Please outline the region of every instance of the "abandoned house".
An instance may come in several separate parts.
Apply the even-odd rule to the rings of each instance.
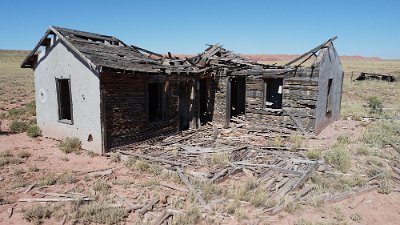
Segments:
[[[236,119],[245,119],[249,131],[282,132],[300,131],[304,133],[318,133],[331,122],[339,118],[343,75],[341,64],[331,39],[283,66],[267,65],[248,60],[223,48],[219,45],[212,45],[199,55],[184,59],[161,55],[132,45],[128,45],[115,37],[51,26],[36,46],[23,62],[21,67],[34,69],[37,122],[44,136],[60,139],[73,136],[81,139],[83,148],[102,154],[114,148],[187,129],[195,129],[208,122],[219,123],[225,125]],[[314,58],[311,65],[306,67],[301,64]]]

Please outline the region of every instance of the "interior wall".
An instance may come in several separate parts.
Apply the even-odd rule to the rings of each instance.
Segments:
[[[178,103],[179,99],[179,84],[178,80],[162,75],[135,74],[109,73],[101,73],[101,88],[103,92],[103,101],[105,108],[107,147],[111,148],[132,143],[150,138],[175,132],[179,129],[179,107]],[[159,121],[149,122],[148,117],[148,105],[147,84],[156,82],[164,82],[164,91],[163,95],[165,99],[164,119]]]

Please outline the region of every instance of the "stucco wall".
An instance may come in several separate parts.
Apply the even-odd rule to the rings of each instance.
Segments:
[[[41,128],[44,136],[58,139],[62,139],[66,137],[77,137],[81,140],[83,148],[101,154],[102,152],[102,144],[100,112],[100,98],[99,81],[98,77],[75,56],[63,43],[56,41],[54,44],[39,61],[34,71],[37,119],[38,126]],[[73,112],[73,124],[62,123],[58,121],[58,106],[56,86],[56,78],[70,78]],[[90,134],[94,140],[87,141]]]
[[[335,49],[331,43],[329,47],[321,50],[321,57],[317,60],[318,64],[317,65],[319,72],[318,95],[316,117],[316,126],[315,131],[318,135],[328,124],[340,118],[340,112],[343,77],[343,72],[341,63]],[[332,87],[332,112],[330,116],[327,116],[326,112],[327,94],[328,80],[333,78]]]

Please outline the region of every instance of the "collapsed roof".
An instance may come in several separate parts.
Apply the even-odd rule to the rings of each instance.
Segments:
[[[22,68],[33,68],[37,58],[41,46],[47,47],[52,42],[51,38],[55,36],[75,53],[93,69],[99,72],[108,69],[113,69],[129,71],[137,71],[153,73],[171,71],[188,72],[193,70],[190,65],[184,66],[164,65],[162,58],[154,59],[151,55],[161,56],[161,55],[154,53],[152,55],[150,51],[133,46],[129,46],[117,38],[110,36],[93,33],[74,30],[58,27],[50,26],[46,33],[33,50],[26,58],[21,65]]]
[[[82,60],[87,63],[90,68],[98,72],[106,71],[110,70],[120,72],[132,71],[136,72],[157,73],[163,72],[168,74],[173,73],[198,73],[212,70],[216,71],[227,70],[234,75],[236,74],[249,75],[272,70],[283,73],[295,70],[312,57],[317,57],[318,52],[323,49],[328,47],[337,37],[332,38],[320,45],[286,64],[281,66],[262,64],[245,58],[240,55],[226,49],[219,44],[211,45],[202,53],[190,58],[180,59],[176,57],[172,57],[170,53],[166,56],[159,54],[150,51],[133,45],[129,46],[119,39],[111,36],[69,29],[54,26],[50,26],[42,38],[32,51],[21,64],[21,68],[34,68],[40,51],[42,47],[49,47],[52,42],[59,41],[63,43],[68,47]],[[298,65],[293,66],[293,64],[302,60]],[[241,72],[246,70],[246,73]]]

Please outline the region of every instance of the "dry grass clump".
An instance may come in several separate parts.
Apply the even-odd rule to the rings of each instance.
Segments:
[[[290,139],[291,145],[289,149],[289,150],[295,152],[293,151],[297,151],[301,146],[302,148],[303,141],[303,137],[300,135],[294,135],[290,136]]]
[[[38,137],[42,135],[42,133],[40,129],[37,125],[29,125],[27,129],[26,130],[28,136],[32,138]]]
[[[381,114],[383,110],[383,103],[381,99],[376,96],[370,96],[368,99],[368,106],[370,110],[371,113],[376,114]]]
[[[316,184],[316,187],[313,192],[316,194],[327,193],[333,193],[346,191],[356,187],[361,187],[367,183],[367,180],[363,177],[359,175],[345,176],[338,176],[326,174],[321,174],[323,175],[315,175],[311,178],[312,182]]]
[[[28,126],[27,122],[18,120],[13,120],[15,121],[12,121],[9,128],[11,132],[16,133],[22,133],[26,131],[28,127]]]
[[[343,172],[347,172],[350,169],[351,165],[351,156],[349,152],[346,147],[347,146],[341,145],[336,145],[331,149],[325,152],[324,157],[327,163],[331,165],[335,168]]]
[[[135,170],[143,172],[152,174],[156,176],[161,174],[162,170],[162,168],[160,165],[156,164],[149,164],[148,162],[141,160],[137,160],[133,158],[131,158],[126,161],[125,166],[132,170]]]
[[[111,192],[111,186],[105,181],[101,179],[97,179],[95,183],[93,185],[93,187],[92,187],[95,192],[99,192],[103,194],[103,195],[108,194]]]
[[[316,149],[312,149],[308,151],[307,152],[307,157],[312,160],[318,160],[320,159],[322,154],[321,151],[322,150]]]
[[[48,186],[55,185],[57,182],[57,177],[53,174],[48,174],[44,176],[45,177],[40,178],[38,182],[38,186]]]
[[[8,151],[4,151],[6,152],[0,152],[0,167],[2,167],[6,165],[13,164],[18,164],[22,162],[21,159],[14,157],[14,155]]]
[[[190,204],[187,208],[186,212],[174,216],[173,220],[173,224],[176,225],[188,225],[197,224],[201,221],[202,217],[201,214],[201,210],[194,204]]]
[[[388,144],[392,144],[396,147],[396,144],[400,143],[400,122],[398,121],[392,121],[378,120],[377,122],[371,123],[363,134],[361,139],[364,143],[372,145],[374,147],[383,147],[383,146]]]
[[[225,197],[233,199],[237,201],[243,201],[250,202],[250,204],[256,207],[268,207],[271,203],[268,199],[268,191],[264,187],[260,186],[261,182],[257,179],[253,178],[250,178],[238,184],[231,184],[231,186],[226,189],[225,193]]]
[[[31,222],[36,225],[42,224],[44,219],[49,219],[52,213],[51,209],[47,206],[41,205],[35,205],[30,208],[24,211],[23,216],[23,218],[29,222]]]
[[[227,166],[230,160],[228,159],[230,158],[229,153],[225,152],[217,152],[219,153],[212,154],[211,159],[211,164],[216,167],[219,168],[221,168]]]
[[[73,152],[77,153],[81,151],[81,142],[78,138],[74,137],[67,137],[59,143],[59,149],[65,153],[73,153]]]
[[[128,217],[128,213],[124,209],[117,207],[110,207],[106,205],[108,204],[103,204],[95,202],[91,202],[91,203],[78,206],[76,210],[75,218],[75,222],[85,224],[93,224],[91,223],[100,224],[109,224],[107,225],[116,224],[122,224],[126,217]]]
[[[68,173],[63,173],[65,174],[60,175],[57,180],[57,183],[60,184],[72,184],[78,182],[78,181],[77,177],[73,175]]]

